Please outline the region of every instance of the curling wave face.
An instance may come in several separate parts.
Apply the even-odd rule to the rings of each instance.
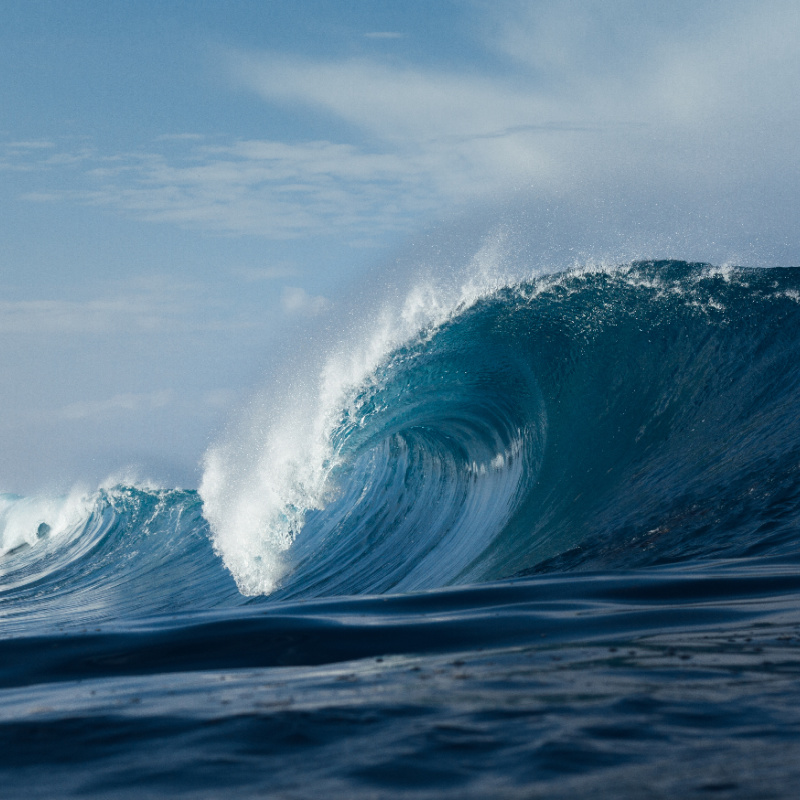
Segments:
[[[797,554],[800,447],[800,283],[797,270],[722,269],[679,262],[649,262],[611,269],[587,269],[469,290],[444,302],[436,297],[420,312],[381,317],[375,333],[329,361],[318,380],[294,383],[286,402],[255,410],[236,435],[209,451],[200,492],[215,546],[243,593],[281,597],[413,590],[498,579],[550,570],[632,568],[669,561]]]

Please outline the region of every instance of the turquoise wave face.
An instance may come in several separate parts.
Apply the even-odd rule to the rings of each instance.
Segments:
[[[800,446],[800,277],[795,270],[726,270],[675,262],[658,262],[609,271],[562,274],[496,291],[391,355],[343,413],[332,436],[337,465],[330,478],[338,493],[321,509],[307,513],[303,529],[287,553],[292,568],[276,595],[404,591],[456,583],[479,582],[550,570],[629,568],[674,561],[797,552]]]

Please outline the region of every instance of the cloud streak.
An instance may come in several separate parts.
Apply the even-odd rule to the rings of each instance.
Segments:
[[[137,414],[159,410],[169,406],[174,398],[171,390],[162,390],[153,392],[141,393],[122,393],[103,400],[83,400],[72,403],[59,410],[58,417],[67,420],[82,420],[92,418]]]
[[[0,300],[0,333],[15,334],[103,335],[108,334],[163,334],[167,333],[230,330],[258,325],[256,320],[243,318],[215,298],[212,287],[196,282],[188,285],[157,276],[129,281],[105,296],[75,300],[43,298],[16,300]]]
[[[0,163],[5,169],[57,168],[59,161],[83,169],[83,187],[65,191],[41,189],[26,195],[32,201],[68,200],[114,209],[149,221],[277,239],[333,235],[353,241],[411,227],[446,210],[518,190],[561,197],[608,191],[693,196],[744,192],[755,186],[789,186],[798,176],[795,132],[800,124],[800,50],[793,32],[800,28],[800,7],[789,2],[680,5],[665,15],[636,3],[606,4],[587,2],[564,9],[549,4],[509,3],[487,12],[483,46],[502,66],[469,72],[373,58],[315,60],[272,53],[228,52],[227,68],[232,80],[275,108],[303,108],[352,131],[338,141],[245,139],[210,142],[191,133],[161,137],[150,151],[107,156],[62,152],[45,142],[5,148]]]
[[[83,188],[27,192],[22,198],[32,202],[68,201],[116,209],[142,219],[229,233],[254,234],[276,239],[292,239],[300,236],[340,234],[348,230],[352,236],[403,229],[409,220],[436,208],[436,191],[425,159],[407,159],[396,153],[370,151],[352,144],[323,141],[292,143],[264,140],[243,140],[224,145],[195,145],[191,144],[176,157],[156,152],[121,155],[109,160],[96,154],[82,178]],[[8,169],[43,170],[52,167],[52,160],[8,159]]]
[[[284,312],[291,315],[316,316],[325,310],[331,303],[323,296],[310,296],[303,288],[287,286],[282,291],[281,302]]]

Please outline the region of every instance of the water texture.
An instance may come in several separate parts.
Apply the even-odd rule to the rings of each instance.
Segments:
[[[595,266],[521,280],[475,280],[447,294],[425,286],[369,320],[323,362],[276,389],[208,452],[200,491],[114,484],[57,497],[0,497],[0,796],[196,797],[567,797],[591,793],[617,797],[794,797],[800,774],[800,280],[798,269],[752,270],[675,262],[644,262],[616,267]]]

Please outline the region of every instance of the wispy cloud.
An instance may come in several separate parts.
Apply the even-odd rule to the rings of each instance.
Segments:
[[[395,31],[374,31],[365,33],[364,36],[371,39],[397,39],[404,38],[405,34]]]
[[[26,172],[52,170],[74,165],[79,165],[91,158],[93,154],[89,148],[82,146],[67,150],[59,148],[58,143],[48,140],[0,142],[0,171]],[[39,192],[43,197],[48,192]]]
[[[139,299],[117,298],[81,301],[70,301],[58,299],[45,299],[10,301],[0,301],[0,331],[7,333],[17,332],[30,333],[78,333],[101,333],[126,327],[131,324],[141,330],[163,325],[165,314],[156,310],[151,303],[143,303]]]
[[[236,401],[239,396],[237,392],[228,388],[221,388],[207,391],[202,396],[202,402],[207,406],[213,408],[226,408],[230,406]]]
[[[192,142],[201,141],[205,139],[204,135],[196,133],[178,133],[176,134],[163,134],[157,137],[156,136],[156,141],[170,142],[185,142],[189,141]]]
[[[409,219],[434,208],[436,200],[427,164],[422,160],[407,159],[398,153],[369,151],[352,144],[317,141],[296,143],[262,140],[245,140],[215,146],[191,144],[178,154],[143,152],[107,158],[96,155],[87,165],[80,189],[29,192],[22,197],[33,202],[70,201],[118,209],[143,219],[227,232],[253,234],[278,239],[347,232],[354,236],[379,231],[402,229]],[[21,169],[50,168],[51,162],[17,159],[8,166]]]
[[[46,334],[86,334],[93,335],[114,333],[147,334],[237,329],[256,325],[254,320],[242,318],[235,311],[216,299],[212,288],[199,283],[187,285],[159,275],[131,279],[103,296],[78,300],[44,298],[0,301],[0,333]]]
[[[261,267],[235,267],[230,270],[231,275],[247,282],[253,282],[272,281],[289,277],[296,277],[300,274],[298,270],[294,265],[286,263],[282,263],[273,265]]]
[[[6,146],[12,150],[42,150],[53,149],[55,146],[54,142],[47,140],[30,140],[26,141],[17,141],[9,142]]]
[[[332,234],[356,242],[405,228],[443,210],[517,189],[562,195],[630,189],[691,194],[709,187],[719,193],[743,191],[754,181],[765,183],[797,177],[796,131],[800,123],[800,52],[794,32],[800,28],[800,6],[793,2],[682,4],[668,13],[634,3],[533,4],[505,3],[486,11],[483,46],[494,53],[495,67],[466,72],[378,58],[321,60],[258,52],[228,52],[226,65],[233,82],[276,108],[307,110],[346,125],[341,140],[207,140],[190,133],[165,136],[144,151],[111,156],[42,146],[5,148],[0,155],[0,169],[57,168],[58,159],[82,171],[82,185],[67,192],[40,186],[26,197],[41,202],[62,199],[108,207],[146,220],[280,239]],[[372,31],[370,38],[395,38],[397,31]]]
[[[297,287],[287,287],[282,291],[281,302],[283,309],[287,314],[294,315],[314,316],[325,310],[330,304],[327,298],[320,296],[310,296],[303,288]]]
[[[406,144],[434,141],[446,137],[484,134],[514,126],[537,124],[547,120],[558,105],[544,96],[505,80],[471,74],[441,72],[406,66],[392,66],[370,59],[326,62],[287,58],[270,54],[238,54],[231,55],[231,71],[242,83],[270,102],[299,103],[325,110],[379,137],[382,141]]]
[[[170,389],[152,392],[142,393],[124,393],[115,395],[109,398],[98,400],[85,400],[72,403],[60,409],[57,414],[60,418],[68,420],[81,420],[91,418],[138,414],[155,411],[166,407],[173,402],[173,393]]]

